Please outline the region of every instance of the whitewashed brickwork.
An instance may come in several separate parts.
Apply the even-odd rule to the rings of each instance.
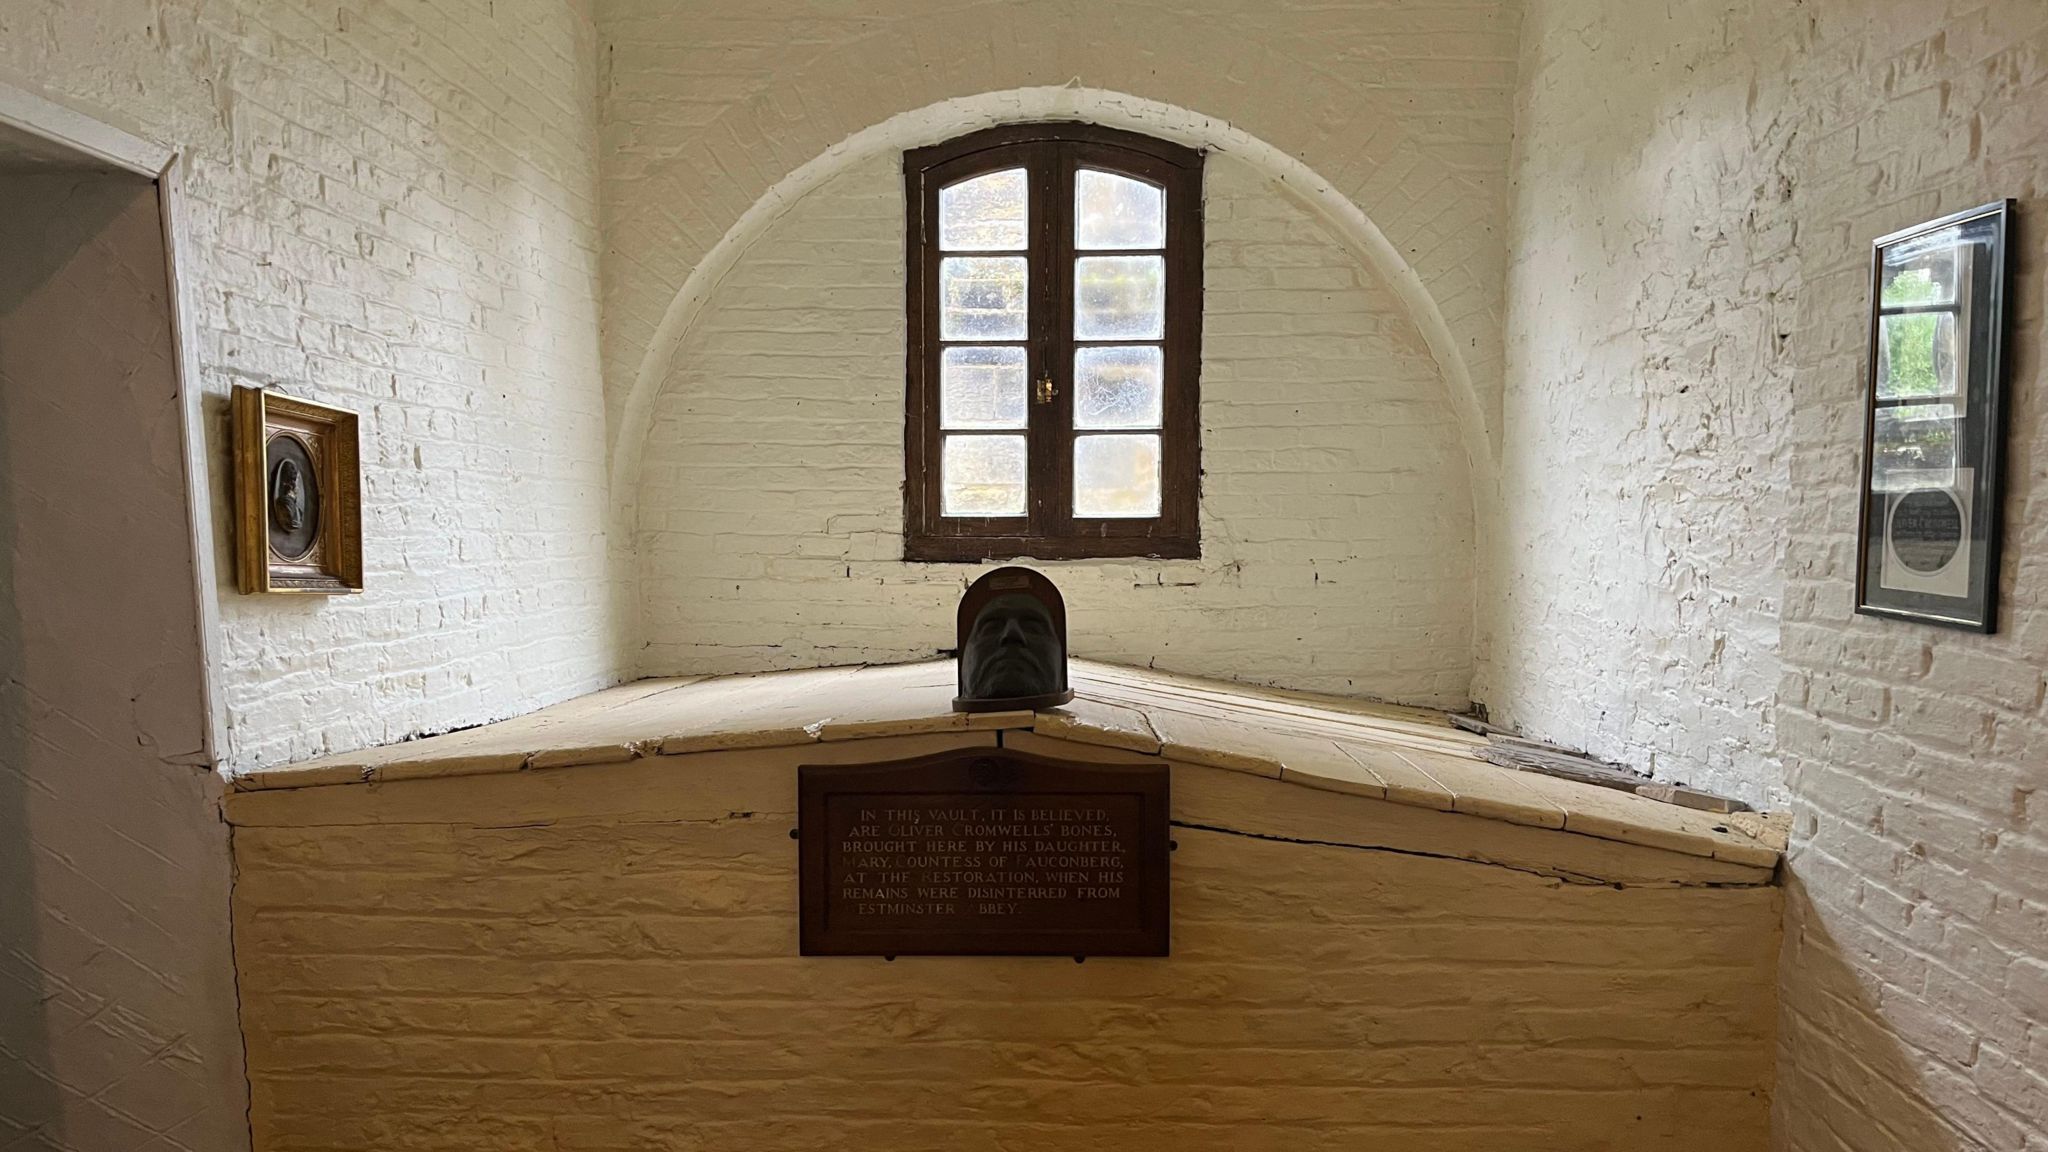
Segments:
[[[1671,778],[1765,802],[1782,802],[1771,737],[1790,389],[1784,340],[1793,325],[1793,225],[1780,217],[1790,126],[1783,117],[1745,114],[1747,81],[1778,66],[1770,55],[1732,54],[1723,46],[1726,12],[1700,4],[1624,20],[1607,6],[1535,4],[1528,15],[1519,103],[1499,526],[1479,609],[1490,644],[1475,693],[1507,724]],[[1758,34],[1755,51],[1768,54],[1774,38]]]
[[[1377,281],[1280,187],[1241,161],[1216,155],[1207,169],[1203,393],[1203,555],[1200,560],[1047,564],[1064,589],[1076,655],[1271,684],[1460,707],[1468,695],[1472,582],[1471,497],[1464,458],[1443,382],[1411,324]],[[903,213],[899,158],[883,155],[845,172],[794,205],[735,266],[682,348],[655,410],[639,498],[645,675],[927,659],[953,644],[953,607],[965,583],[987,566],[902,563]]]
[[[605,380],[613,412],[623,406],[664,315],[693,268],[745,212],[791,172],[864,129],[946,100],[1037,86],[1087,85],[1191,110],[1297,157],[1366,213],[1413,269],[1442,313],[1486,413],[1497,411],[1507,152],[1519,5],[1503,0],[1446,6],[1433,0],[1373,0],[1337,7],[1294,0],[1205,0],[1178,5],[1047,0],[961,7],[930,0],[822,6],[795,0],[712,6],[665,0],[607,0],[599,10],[603,65]],[[645,427],[620,426],[614,439],[646,434]]]
[[[1876,21],[1866,5],[1836,0],[1815,7],[1800,41],[1808,57],[1790,91],[1802,117],[1792,210],[1802,269],[1787,450],[1792,459],[1777,731],[1797,817],[1792,873],[1800,883],[1789,909],[1778,1125],[1786,1147],[1802,1152],[1841,1148],[2048,1149],[2048,854],[2040,795],[2048,791],[2048,410],[2043,275],[2048,259],[2048,7],[2026,0],[1924,7],[1889,3]],[[1990,638],[1851,616],[1870,238],[2008,194],[2021,199],[2012,358],[2003,628]]]
[[[2048,167],[2048,9],[2030,0],[1924,5],[1827,0],[1798,7],[1532,4],[1524,60],[1509,366],[1507,483],[1510,551],[1499,596],[1503,638],[1480,691],[1538,729],[1770,801],[1789,797],[1794,813],[1775,1139],[1790,1152],[2048,1149],[2048,859],[2038,826],[2048,755],[2043,673],[2048,661],[2048,407],[2041,402],[2046,235],[2039,226]],[[2002,196],[2021,198],[2002,632],[1989,638],[1852,616],[1870,239],[1897,228]]]
[[[0,8],[0,77],[185,152],[188,233],[181,238],[206,403],[221,574],[228,565],[225,396],[233,385],[263,385],[356,410],[362,417],[366,593],[354,598],[244,598],[223,587],[221,661],[231,768],[273,764],[515,714],[614,680],[618,645],[603,538],[604,432],[597,358],[596,56],[590,14],[556,0],[444,0],[404,5],[255,0],[205,5],[112,0],[16,0]]]

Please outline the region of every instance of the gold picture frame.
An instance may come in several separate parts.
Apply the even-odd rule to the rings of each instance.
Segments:
[[[238,587],[242,593],[348,594],[363,590],[358,419],[354,413],[254,388],[236,388],[232,397],[235,552]]]

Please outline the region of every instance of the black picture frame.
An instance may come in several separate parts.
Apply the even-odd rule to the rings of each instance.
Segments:
[[[1996,632],[1998,609],[2012,263],[2010,232],[2016,202],[2007,198],[1877,238],[1872,249],[1855,612],[1981,633]]]

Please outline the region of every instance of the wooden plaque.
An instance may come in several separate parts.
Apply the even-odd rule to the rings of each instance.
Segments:
[[[1166,956],[1169,950],[1169,771],[1166,765],[1106,765],[1066,762],[1000,749],[968,749],[909,760],[871,765],[799,767],[801,950],[804,955],[971,955]]]

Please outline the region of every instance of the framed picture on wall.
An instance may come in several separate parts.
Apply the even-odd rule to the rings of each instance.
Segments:
[[[241,593],[352,593],[363,589],[360,517],[358,421],[353,413],[253,388],[236,388],[232,404],[237,584]]]
[[[1864,461],[1856,611],[1987,633],[1996,628],[2001,514],[2001,458],[2005,420],[2005,366],[2011,269],[2008,237],[2013,201],[1991,203],[1877,239],[1873,249]]]

